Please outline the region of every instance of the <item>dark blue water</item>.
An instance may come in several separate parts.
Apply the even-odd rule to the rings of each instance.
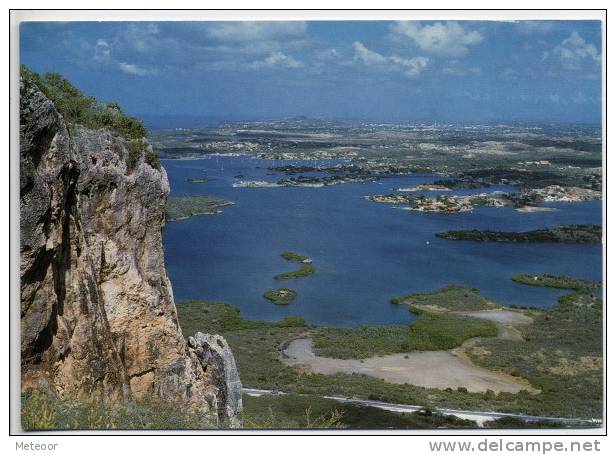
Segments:
[[[364,324],[408,323],[412,318],[406,307],[388,303],[393,296],[416,291],[432,291],[452,282],[477,287],[486,296],[501,304],[546,307],[552,306],[564,291],[520,285],[510,281],[515,273],[549,273],[601,280],[601,249],[600,245],[486,243],[444,240],[433,236],[436,232],[453,229],[483,229],[520,231],[564,224],[601,223],[601,201],[569,204],[550,204],[561,210],[552,212],[520,213],[512,209],[483,208],[472,212],[453,214],[436,214],[412,212],[364,200],[365,195],[390,193],[398,188],[434,181],[435,177],[430,175],[389,178],[378,182],[346,184],[320,188],[233,188],[234,176],[241,175],[243,180],[277,180],[285,176],[267,170],[268,166],[292,163],[237,157],[213,157],[202,160],[164,160],[173,195],[205,194],[234,200],[236,205],[223,208],[223,213],[215,216],[201,216],[166,224],[164,235],[166,261],[176,300],[201,299],[225,302],[239,306],[244,317],[260,320],[276,320],[289,315],[303,316],[309,323],[334,326],[354,326]],[[298,268],[296,264],[287,262],[278,256],[287,249],[312,257],[317,271],[314,276],[288,281],[274,281],[273,275]],[[264,291],[287,285],[299,292],[296,300],[286,307],[276,306],[261,297]],[[185,180],[191,177],[209,177],[208,183],[190,183]]]

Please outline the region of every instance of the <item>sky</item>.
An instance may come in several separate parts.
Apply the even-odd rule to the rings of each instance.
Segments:
[[[192,119],[231,120],[279,119],[302,115],[314,118],[392,122],[550,122],[601,123],[601,22],[595,21],[311,21],[237,22],[24,22],[20,29],[20,60],[36,72],[59,71],[83,91],[103,101],[117,100],[129,113],[149,119],[175,119],[176,123]]]

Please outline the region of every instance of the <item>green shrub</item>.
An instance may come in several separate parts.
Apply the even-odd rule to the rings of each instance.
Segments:
[[[239,309],[230,305],[219,303],[213,303],[202,301],[185,301],[176,303],[176,307],[183,331],[185,335],[191,335],[199,331],[209,333],[224,333],[228,331],[239,331],[255,329],[282,328],[306,327],[306,322],[302,317],[296,316],[290,316],[285,318],[280,321],[271,322],[246,320],[241,317]]]
[[[356,328],[320,328],[316,330],[313,336],[314,347],[317,354],[321,356],[344,359],[357,358],[366,358],[378,355],[384,355],[410,351],[407,341],[410,327],[401,325],[381,325],[379,326],[364,326]]]
[[[84,94],[60,74],[53,72],[48,72],[40,75],[32,71],[24,65],[20,66],[20,74],[25,83],[32,83],[53,102],[57,110],[69,124],[78,124],[91,129],[106,128],[128,140],[141,139],[147,136],[147,131],[140,119],[126,115],[117,102],[100,103],[94,98]]]
[[[495,337],[497,334],[497,326],[491,321],[472,317],[442,314],[435,314],[423,312],[416,307],[412,307],[412,311],[418,313],[419,317],[410,327],[407,342],[410,349],[421,350],[447,350],[458,346],[468,339],[479,337]]]
[[[460,285],[448,285],[437,291],[422,293],[412,293],[392,298],[390,302],[395,304],[428,305],[434,305],[455,311],[476,311],[494,308],[495,306],[479,293],[478,289]]]
[[[28,390],[22,394],[22,412],[21,416],[22,426],[25,430],[80,429],[88,430],[105,429],[198,429],[217,428],[217,418],[212,414],[198,410],[188,409],[166,402],[152,401],[105,403],[97,400],[85,401],[74,401],[62,399],[48,391],[38,390]]]
[[[153,151],[149,149],[146,152],[145,158],[145,162],[153,168],[160,171],[161,169],[161,165],[157,154]]]
[[[130,173],[135,169],[145,150],[145,145],[142,141],[138,140],[131,140],[126,144],[128,152],[127,161],[127,168]]]

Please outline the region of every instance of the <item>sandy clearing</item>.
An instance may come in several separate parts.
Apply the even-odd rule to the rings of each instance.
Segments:
[[[496,309],[494,310],[463,312],[454,312],[453,314],[489,320],[497,323],[509,325],[525,325],[533,322],[532,318],[522,313],[514,311],[502,309]]]
[[[516,393],[522,390],[535,391],[531,387],[508,375],[492,372],[476,366],[458,357],[449,351],[418,351],[405,354],[395,354],[358,360],[354,359],[338,359],[316,356],[313,351],[313,343],[311,338],[301,338],[291,342],[284,351],[282,361],[287,365],[306,368],[315,373],[328,374],[342,373],[353,374],[363,374],[383,379],[388,382],[400,384],[406,383],[423,387],[440,389],[464,387],[471,392],[484,392],[489,389],[497,393],[502,392]]]

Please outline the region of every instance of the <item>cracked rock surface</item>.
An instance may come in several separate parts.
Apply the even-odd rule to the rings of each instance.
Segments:
[[[220,336],[196,336],[197,344],[189,346],[183,337],[176,313],[171,286],[165,270],[162,237],[165,203],[170,189],[164,169],[155,169],[145,162],[143,152],[130,167],[127,142],[106,130],[90,130],[76,125],[69,128],[52,103],[30,81],[20,82],[20,239],[22,387],[48,387],[64,398],[79,399],[98,397],[108,400],[158,398],[210,409],[223,421],[238,425],[241,406],[241,386],[231,351]]]

